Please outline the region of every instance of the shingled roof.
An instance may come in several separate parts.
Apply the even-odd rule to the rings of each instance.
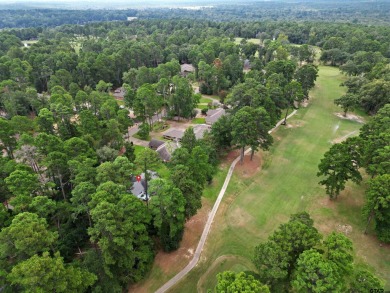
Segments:
[[[153,139],[149,142],[148,146],[150,146],[148,147],[154,150],[157,150],[160,146],[164,144],[166,142],[159,140]]]
[[[225,109],[221,108],[217,108],[219,109],[212,110],[208,110],[207,113],[207,117],[205,118],[206,122],[206,124],[212,125],[213,124],[221,117],[226,114]]]
[[[184,131],[183,131],[179,129],[172,128],[168,130],[162,133],[162,134],[165,139],[176,140],[180,141],[184,134]]]

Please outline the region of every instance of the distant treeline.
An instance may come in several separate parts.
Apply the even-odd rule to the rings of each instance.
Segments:
[[[138,12],[132,9],[124,10],[69,10],[47,9],[30,9],[28,10],[0,10],[0,29],[9,28],[45,27],[54,27],[66,24],[83,24],[91,22],[113,21],[118,20],[125,20],[130,16],[134,16]]]
[[[139,10],[135,9],[119,10],[73,10],[51,9],[26,9],[0,10],[0,29],[7,28],[52,27],[68,24],[83,24],[92,22],[124,20],[131,15],[146,19],[202,19],[218,21],[263,21],[267,20],[278,21],[309,21],[332,22],[346,22],[382,25],[389,23],[390,1],[367,2],[361,1],[341,1],[319,2],[311,0],[306,2],[293,3],[283,2],[249,2],[237,4],[218,4],[211,7],[199,9],[167,8],[151,8]]]

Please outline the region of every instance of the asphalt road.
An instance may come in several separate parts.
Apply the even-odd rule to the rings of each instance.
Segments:
[[[192,259],[184,269],[182,270],[156,291],[156,293],[162,293],[168,290],[176,284],[189,272],[195,267],[198,262],[205,243],[210,230],[216,213],[222,200],[229,183],[234,170],[235,165],[240,161],[240,155],[232,163],[229,169],[228,173],[226,177],[223,185],[215,203],[212,210],[209,215],[204,229],[196,250]],[[283,119],[278,122],[274,128],[269,131],[270,134],[283,123],[284,119]],[[294,110],[287,118],[288,119],[295,114],[298,110]],[[245,154],[249,153],[251,150],[250,148],[245,151]]]

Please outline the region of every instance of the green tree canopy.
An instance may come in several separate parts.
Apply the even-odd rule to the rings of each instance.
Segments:
[[[236,273],[229,271],[225,271],[217,275],[218,282],[214,292],[220,293],[233,292],[251,293],[253,292],[260,293],[270,293],[268,286],[262,284],[251,275],[245,274],[244,272]]]

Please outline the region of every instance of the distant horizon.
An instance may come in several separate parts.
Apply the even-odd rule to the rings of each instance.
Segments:
[[[322,1],[320,0],[246,0],[238,2],[234,0],[115,0],[108,2],[105,0],[29,0],[0,0],[0,8],[3,6],[19,5],[35,7],[46,7],[50,6],[55,7],[73,5],[77,7],[94,6],[100,7],[103,6],[107,9],[115,9],[119,6],[125,6],[129,8],[136,6],[143,6],[147,7],[156,6],[183,6],[181,5],[202,6],[216,4],[240,4],[254,2],[311,2]]]
[[[109,2],[105,0],[0,0],[0,9],[14,10],[45,9],[55,9],[78,10],[99,10],[103,9],[110,10],[140,9],[155,8],[161,7],[166,8],[173,8],[202,7],[222,5],[224,4],[231,5],[243,5],[258,2],[268,2],[292,4],[293,3],[314,3],[318,2],[337,3],[344,4],[354,2],[389,2],[390,0],[331,0],[327,1],[323,0],[246,0],[238,2],[234,0],[113,0]]]
[[[237,3],[232,0],[202,0],[198,1],[194,0],[121,0],[115,0],[108,2],[105,0],[34,0],[30,1],[26,0],[0,0],[0,10],[3,6],[7,9],[29,9],[27,8],[35,9],[40,8],[77,9],[127,9],[161,7],[169,7],[194,6],[203,6],[215,4],[232,3]],[[250,2],[259,1],[268,1],[266,0],[254,0]]]

